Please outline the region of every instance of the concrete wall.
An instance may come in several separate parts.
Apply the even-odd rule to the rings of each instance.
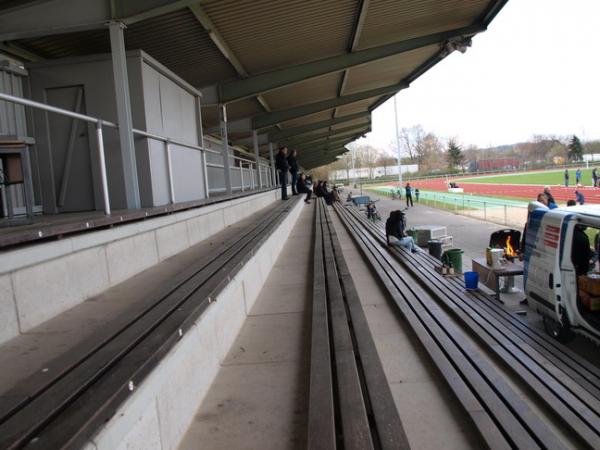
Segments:
[[[274,202],[277,198],[278,190],[259,194],[116,227],[0,253],[0,344],[24,332],[117,284],[153,265],[188,248]]]
[[[227,354],[264,283],[303,207],[303,202],[297,202],[295,207],[280,226],[271,234],[249,262],[236,275],[201,316],[160,364],[132,394],[111,419],[87,445],[85,449],[109,450],[138,448],[147,450],[156,449],[165,450],[176,449],[219,369],[220,364]]]

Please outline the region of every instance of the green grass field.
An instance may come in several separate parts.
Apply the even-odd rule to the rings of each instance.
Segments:
[[[564,169],[558,170],[539,172],[527,172],[523,173],[502,175],[477,177],[461,179],[460,183],[478,183],[501,184],[514,184],[537,185],[564,185]],[[585,185],[592,185],[591,176],[592,168],[588,169],[582,169],[582,179],[581,183]],[[569,185],[575,185],[575,169],[569,169]]]

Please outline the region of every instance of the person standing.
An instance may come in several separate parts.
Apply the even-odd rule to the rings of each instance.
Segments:
[[[287,147],[284,146],[279,148],[276,158],[275,165],[276,163],[276,168],[279,174],[279,181],[281,185],[281,200],[288,200],[287,191],[287,176],[289,168],[287,158]]]
[[[412,206],[414,206],[412,196],[412,188],[410,185],[410,183],[407,183],[405,187],[405,194],[407,207]]]
[[[293,148],[287,158],[289,169],[291,175],[292,195],[298,195],[297,187],[298,177],[298,166],[296,157],[298,152]]]
[[[568,169],[565,169],[564,175],[564,179],[565,187],[568,187],[569,185],[569,174]]]
[[[593,187],[597,187],[598,181],[597,169],[595,167],[592,171],[592,175]]]
[[[415,190],[415,194],[416,202],[419,203],[419,198],[420,192],[419,188],[416,188]]]
[[[581,170],[579,167],[576,171],[575,176],[576,174],[576,185],[578,185],[580,184],[582,175]]]

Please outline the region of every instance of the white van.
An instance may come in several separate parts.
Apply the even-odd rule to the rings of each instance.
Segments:
[[[525,243],[524,274],[525,291],[529,304],[542,314],[546,331],[559,340],[565,342],[572,338],[574,331],[600,343],[600,310],[592,311],[584,305],[581,294],[578,290],[578,279],[576,271],[582,272],[581,266],[577,269],[572,258],[596,261],[591,249],[582,247],[581,233],[585,230],[591,247],[596,247],[594,236],[600,229],[600,205],[588,205],[551,209],[538,202],[532,202],[529,206]],[[598,263],[594,262],[588,266],[590,270],[595,269]],[[574,237],[577,241],[574,247]]]

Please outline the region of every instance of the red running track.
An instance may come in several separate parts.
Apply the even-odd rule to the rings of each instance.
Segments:
[[[501,196],[519,198],[526,200],[532,200],[536,199],[538,194],[543,192],[544,186],[534,185],[489,184],[479,183],[460,183],[460,179],[456,179],[459,187],[463,188],[465,193],[469,193],[494,197]],[[550,186],[550,191],[557,202],[565,203],[570,199],[575,199],[575,190],[579,190],[584,195],[586,203],[600,204],[600,188],[586,187],[578,187]],[[448,187],[446,178],[438,178],[440,179],[416,180],[410,183],[412,187],[420,189],[443,192],[447,192]],[[399,183],[391,183],[396,186]]]

